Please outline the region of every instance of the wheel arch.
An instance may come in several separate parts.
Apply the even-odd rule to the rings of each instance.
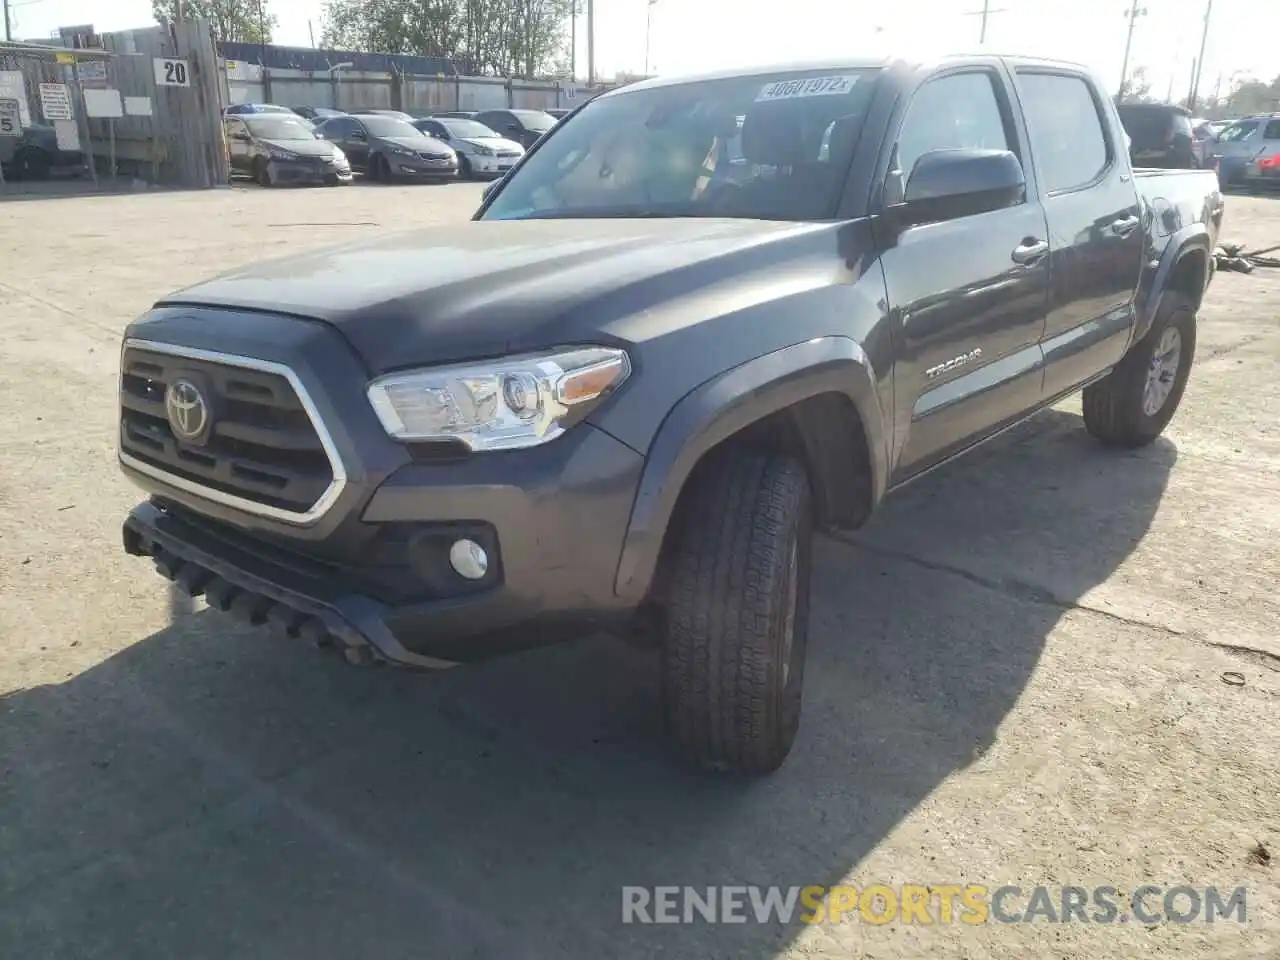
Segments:
[[[1205,223],[1193,223],[1176,232],[1170,239],[1155,271],[1148,293],[1138,313],[1138,323],[1131,342],[1136,343],[1145,336],[1159,312],[1167,293],[1175,290],[1188,296],[1198,311],[1210,278],[1212,259],[1212,238]]]
[[[731,443],[744,443],[783,451],[801,459],[809,471],[820,525],[847,528],[859,525],[883,495],[889,471],[885,431],[873,369],[859,345],[847,337],[823,337],[784,348],[729,370],[686,395],[668,413],[649,448],[621,553],[615,584],[616,594],[639,603],[650,595],[671,523],[690,478],[707,457]]]

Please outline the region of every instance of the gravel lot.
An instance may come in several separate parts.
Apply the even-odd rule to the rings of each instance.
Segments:
[[[158,295],[218,270],[297,248],[466,218],[479,200],[480,186],[228,191],[0,202],[0,630],[6,655],[0,668],[0,956],[49,958],[610,957],[1280,957],[1280,867],[1251,861],[1254,845],[1280,851],[1280,271],[1217,277],[1203,312],[1197,362],[1182,408],[1163,441],[1135,455],[1106,454],[1086,438],[1073,400],[893,498],[854,544],[820,544],[804,732],[780,774],[750,785],[685,775],[667,762],[658,736],[653,658],[610,641],[585,641],[437,675],[353,669],[287,639],[172,602],[156,573],[120,550],[119,521],[138,497],[114,466],[115,369],[120,329]],[[1248,887],[1248,923],[907,925],[622,925],[623,884],[831,884],[980,883]],[[1224,238],[1262,247],[1280,243],[1280,200],[1230,197]]]

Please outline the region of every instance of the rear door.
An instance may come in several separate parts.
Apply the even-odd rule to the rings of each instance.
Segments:
[[[1047,218],[1051,249],[1049,305],[1043,343],[1046,399],[1067,392],[1119,360],[1127,346],[1134,323],[1134,300],[1143,262],[1145,235],[1131,166],[1107,99],[1081,73],[1038,67],[1018,68],[1015,73]]]
[[[899,315],[903,339],[900,364],[894,374],[899,437],[905,433],[894,482],[907,479],[1023,416],[1041,401],[1041,346],[1048,286],[1048,245],[1045,218],[1032,178],[1023,202],[1007,208],[909,228],[883,243],[882,262],[890,304]],[[918,157],[930,150],[953,148],[1007,149],[1016,154],[1033,179],[1024,132],[1018,123],[1007,75],[994,65],[945,69],[917,88],[896,128],[893,167],[908,176]]]

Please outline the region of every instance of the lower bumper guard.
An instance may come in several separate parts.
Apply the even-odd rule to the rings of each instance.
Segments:
[[[282,628],[291,636],[304,638],[318,647],[332,647],[340,652],[349,664],[362,665],[381,661],[403,666],[437,670],[457,666],[456,662],[417,654],[403,647],[384,622],[385,605],[364,596],[347,596],[332,600],[321,599],[268,580],[219,557],[164,529],[173,519],[151,502],[136,505],[123,524],[124,549],[131,555],[150,557],[160,572],[191,597],[204,596],[211,607],[236,615],[254,625],[270,623]]]

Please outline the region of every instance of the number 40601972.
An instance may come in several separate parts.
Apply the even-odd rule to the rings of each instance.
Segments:
[[[189,69],[187,61],[183,59],[165,58],[154,58],[155,83],[160,86],[180,86],[185,87],[190,85]]]

